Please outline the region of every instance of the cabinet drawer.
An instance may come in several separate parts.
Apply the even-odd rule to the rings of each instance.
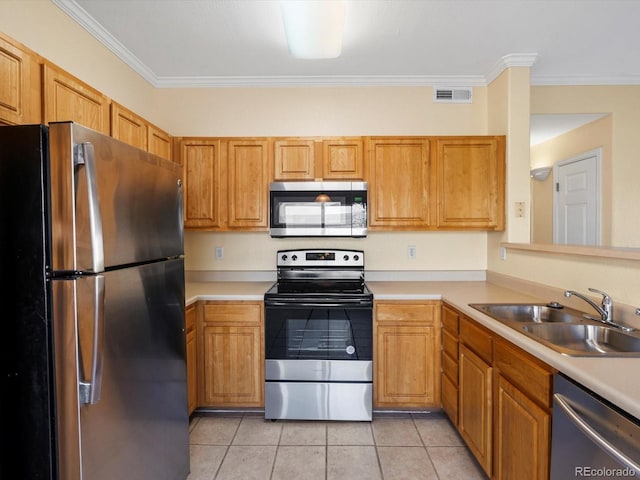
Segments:
[[[442,359],[442,370],[444,374],[448,377],[453,384],[457,386],[458,382],[458,364],[457,357],[453,358],[447,354],[443,352]]]
[[[221,325],[255,326],[260,325],[262,306],[260,303],[241,303],[208,303],[204,305],[204,322],[214,322]]]
[[[454,425],[458,425],[458,390],[456,384],[455,386],[447,376],[443,376],[441,389],[442,391],[441,397],[443,410],[444,410],[454,424]]]
[[[491,334],[467,317],[462,317],[460,324],[460,340],[464,343],[480,357],[486,362],[490,364],[492,363],[493,344]]]
[[[531,398],[544,407],[551,408],[552,402],[552,369],[517,347],[502,341],[496,341],[494,355],[494,367],[499,370],[501,375],[506,378],[524,392]]]
[[[456,360],[458,357],[458,342],[457,338],[453,336],[449,333],[443,329],[442,334],[442,343],[443,351]]]
[[[404,324],[411,322],[418,322],[423,323],[436,324],[439,319],[438,310],[439,302],[426,302],[418,304],[398,303],[385,303],[376,303],[376,320],[380,322],[400,322]]]
[[[454,310],[443,305],[442,314],[442,323],[443,329],[449,332],[457,337],[459,330],[459,314]]]

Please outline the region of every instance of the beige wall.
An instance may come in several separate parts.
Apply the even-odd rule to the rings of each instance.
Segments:
[[[612,163],[612,115],[602,118],[547,141],[531,147],[531,168],[544,167],[552,167],[558,162],[568,159],[597,148],[601,149],[601,172],[602,178],[601,213],[602,245],[612,245],[611,232],[612,207],[611,203],[612,197],[611,185]],[[531,207],[532,241],[539,243],[553,243],[553,172],[543,181],[531,179],[532,199]]]
[[[500,241],[528,241],[528,219],[513,218],[513,201],[523,199],[528,202],[529,163],[528,120],[530,113],[614,112],[613,155],[636,159],[630,147],[637,136],[639,124],[625,121],[640,116],[637,87],[618,87],[631,92],[633,99],[609,107],[606,87],[535,87],[529,90],[528,69],[516,68],[504,73],[488,88],[474,88],[474,103],[470,105],[433,105],[430,88],[324,88],[154,89],[47,0],[1,0],[0,5],[0,30],[24,44],[174,135],[329,135],[366,134],[389,135],[432,134],[507,134],[508,228],[507,233],[423,233],[371,234],[366,240],[342,240],[339,245],[363,247],[367,252],[367,267],[379,270],[459,269],[464,270],[485,269],[563,288],[585,290],[590,285],[609,291],[617,301],[640,305],[640,270],[638,263],[509,251],[506,260],[500,259]],[[271,269],[274,250],[292,245],[308,245],[312,241],[277,241],[264,234],[223,234],[187,233],[186,243],[188,269],[205,269]],[[613,172],[614,185],[631,199],[633,183],[639,177],[640,162],[627,160]],[[417,258],[413,263],[406,259],[406,245],[417,245]],[[214,247],[225,246],[225,260],[214,261]],[[584,96],[601,101],[586,106],[580,99]]]

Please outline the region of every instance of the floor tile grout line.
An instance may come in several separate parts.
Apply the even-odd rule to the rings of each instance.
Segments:
[[[414,427],[417,431],[425,452],[430,463],[436,476],[436,480],[440,480],[440,476],[435,464],[429,452],[429,450],[423,437],[415,422],[415,417],[412,415],[411,417]]]

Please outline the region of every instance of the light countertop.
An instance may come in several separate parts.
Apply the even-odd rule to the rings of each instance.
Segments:
[[[572,357],[560,354],[501,323],[468,306],[469,303],[545,302],[549,299],[543,299],[481,281],[461,282],[457,281],[445,282],[388,282],[368,281],[367,284],[374,294],[374,300],[441,300],[445,301],[497,334],[510,341],[613,403],[630,414],[640,419],[640,358],[612,358]],[[264,294],[274,282],[207,282],[193,283],[186,284],[187,305],[198,300],[263,300]]]

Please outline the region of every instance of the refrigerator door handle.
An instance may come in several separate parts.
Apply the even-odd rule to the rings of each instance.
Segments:
[[[95,404],[99,402],[101,393],[103,366],[104,324],[105,277],[101,275],[97,275],[89,278],[94,281],[93,288],[92,317],[93,325],[91,338],[90,363],[88,378],[81,378],[79,381],[79,390],[80,402],[84,404]],[[83,354],[82,335],[79,335],[79,352]]]
[[[89,218],[89,226],[91,241],[91,263],[89,272],[100,272],[104,271],[104,248],[102,222],[95,169],[95,161],[94,146],[89,142],[74,145],[74,166],[78,167],[83,165],[86,174],[87,190],[87,198]]]

